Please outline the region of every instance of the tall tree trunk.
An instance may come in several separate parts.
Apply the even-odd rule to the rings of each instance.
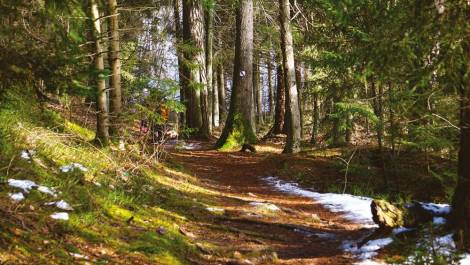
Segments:
[[[260,84],[260,79],[259,62],[259,58],[256,54],[253,66],[253,89],[254,93],[256,114],[256,118],[258,125],[258,126],[264,123],[263,117],[262,106],[262,90]]]
[[[189,110],[187,103],[186,94],[185,88],[188,86],[183,85],[185,81],[183,62],[184,64],[184,57],[183,52],[181,48],[182,40],[183,42],[182,35],[181,23],[180,12],[180,0],[173,0],[173,8],[174,16],[176,43],[176,50],[178,62],[178,68],[180,91],[180,102],[186,106]],[[180,119],[180,126],[183,127],[186,125],[186,114],[181,112]]]
[[[371,92],[374,99],[373,102],[373,106],[374,112],[377,117],[379,121],[377,125],[377,140],[379,151],[380,161],[384,183],[385,187],[388,188],[388,180],[385,169],[385,163],[383,138],[384,134],[384,126],[383,122],[384,118],[383,103],[383,85],[379,84],[378,87],[378,92],[376,87],[378,86],[376,84],[372,79],[371,84]]]
[[[195,0],[183,0],[183,38],[186,45],[190,45],[192,48],[185,48],[185,55],[184,74],[187,79],[183,84],[187,86],[186,93],[188,97],[187,121],[190,128],[195,128],[199,130],[198,135],[204,138],[208,138],[210,134],[210,126],[208,112],[207,84],[206,80],[205,43],[204,12],[202,6],[202,2]]]
[[[120,48],[119,23],[117,9],[117,0],[108,0],[109,24],[109,29],[111,38],[110,43],[109,59],[109,63],[112,73],[110,80],[110,86],[109,90],[110,96],[110,126],[109,131],[112,136],[117,135],[119,130],[119,118],[121,113],[122,107],[121,71]]]
[[[277,69],[277,84],[276,101],[274,121],[272,132],[272,134],[280,134],[284,132],[285,115],[286,111],[285,107],[286,103],[285,104],[286,98],[286,90],[284,82],[284,76],[282,67],[282,63],[279,63]]]
[[[212,131],[212,127],[215,127],[216,122],[214,119],[215,117],[213,111],[213,96],[214,92],[213,81],[213,28],[214,6],[214,2],[208,2],[212,5],[206,7],[205,17],[206,21],[205,25],[206,27],[206,67],[207,89],[209,93],[209,99],[210,105],[208,109],[210,117],[210,126],[209,130]],[[218,125],[218,120],[217,123]]]
[[[90,4],[91,12],[93,23],[93,33],[95,44],[95,69],[98,73],[96,77],[97,95],[97,119],[96,140],[102,145],[107,145],[109,141],[109,130],[108,111],[107,106],[108,102],[106,92],[106,84],[104,76],[104,61],[102,45],[101,38],[102,40],[102,33],[100,20],[100,16],[96,0],[90,0]]]
[[[241,0],[238,2],[237,15],[237,19],[236,42],[234,64],[233,83],[229,113],[221,136],[216,144],[218,148],[228,149],[245,144],[256,143],[254,116],[252,111],[253,95],[252,91],[253,77],[253,0]]]
[[[300,117],[300,124],[301,140],[304,136],[304,129],[303,108],[303,82],[303,69],[302,65],[299,61],[295,61],[295,71],[296,83],[298,90],[299,113]]]
[[[272,64],[271,59],[270,57],[267,61],[267,66],[268,86],[268,91],[269,111],[269,115],[270,119],[272,119],[274,114],[274,91],[272,81]],[[268,56],[271,57],[271,54]]]
[[[460,92],[460,147],[458,155],[458,170],[459,180],[453,197],[452,206],[452,223],[456,228],[459,248],[466,249],[470,248],[470,167],[470,88],[470,84],[467,72],[468,66],[468,60],[463,65],[461,72],[462,79],[459,90]],[[468,48],[467,44],[466,54],[469,59]]]
[[[290,5],[289,0],[279,0],[280,8],[281,41],[281,47],[283,58],[284,78],[286,86],[287,97],[286,100],[287,104],[286,108],[287,120],[287,140],[283,152],[286,153],[296,153],[300,151],[301,132],[299,106],[298,94],[295,77],[295,68],[293,44],[293,39],[290,27]]]
[[[219,112],[220,120],[223,121],[225,120],[227,116],[226,97],[226,89],[224,73],[224,68],[222,63],[219,63],[217,69],[217,84],[218,92]]]
[[[319,105],[319,94],[318,92],[314,92],[313,95],[313,122],[311,139],[311,143],[316,145],[319,131],[320,112]]]
[[[218,77],[214,78],[212,84],[212,90],[213,92],[211,96],[212,96],[212,101],[213,127],[219,127],[220,123],[219,99],[218,90],[218,83],[217,78]],[[213,71],[213,76],[217,76],[216,70],[214,73]]]

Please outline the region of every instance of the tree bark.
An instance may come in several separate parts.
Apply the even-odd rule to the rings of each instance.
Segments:
[[[226,90],[224,72],[224,68],[222,63],[219,63],[217,69],[217,85],[218,91],[219,113],[220,119],[221,121],[225,120],[227,115],[226,98]]]
[[[318,92],[314,92],[313,95],[313,122],[311,139],[311,143],[316,145],[319,131],[320,113],[319,104],[319,94]]]
[[[208,111],[208,101],[206,75],[205,48],[205,40],[204,13],[201,1],[191,0],[183,0],[183,37],[185,44],[191,46],[191,48],[185,48],[184,76],[188,79],[183,83],[186,87],[186,94],[188,97],[187,119],[188,127],[198,129],[198,135],[203,138],[208,138],[210,135],[210,127]]]
[[[263,117],[262,106],[262,90],[260,86],[260,80],[259,61],[259,57],[255,55],[255,60],[253,66],[253,89],[255,101],[254,100],[256,113],[256,118],[258,125],[260,125],[264,123]]]
[[[208,108],[210,117],[210,126],[209,131],[212,132],[212,127],[216,127],[216,123],[219,124],[215,120],[215,116],[213,112],[214,111],[213,96],[214,92],[213,81],[213,24],[214,10],[213,1],[211,6],[207,7],[205,13],[205,17],[206,21],[205,25],[206,29],[206,67],[207,89],[209,93],[210,97],[210,107]]]
[[[283,133],[284,126],[285,120],[285,111],[286,113],[285,106],[286,94],[285,90],[284,77],[282,66],[282,64],[278,64],[277,71],[277,92],[276,99],[275,114],[273,127],[272,132],[272,134],[279,134]]]
[[[289,0],[279,0],[280,8],[281,41],[281,47],[283,58],[284,78],[286,86],[287,97],[286,100],[287,104],[286,108],[287,120],[287,140],[283,152],[286,153],[296,153],[300,151],[301,132],[299,108],[298,93],[295,77],[295,66],[293,44],[293,39],[290,27],[290,5]]]
[[[90,4],[91,12],[93,23],[93,35],[95,43],[95,56],[94,61],[95,65],[95,69],[98,73],[96,78],[97,94],[97,118],[96,139],[100,144],[104,146],[108,144],[109,140],[109,130],[108,111],[107,106],[108,102],[106,92],[106,84],[104,74],[104,59],[101,38],[102,40],[102,33],[100,20],[100,16],[96,0],[90,0]]]
[[[466,72],[468,68],[468,63],[464,63],[460,73],[462,77],[459,90],[460,94],[460,147],[458,155],[458,172],[459,180],[453,197],[452,206],[453,211],[451,220],[457,231],[457,236],[459,248],[470,248],[470,167],[470,88],[470,84],[468,76]]]
[[[183,66],[184,60],[184,56],[180,46],[183,40],[182,37],[181,21],[180,14],[180,0],[173,0],[173,5],[174,19],[175,29],[176,49],[178,64],[178,71],[180,90],[180,103],[184,104],[188,109],[186,98],[185,85],[183,85],[185,81],[184,70]],[[180,121],[180,126],[183,127],[186,125],[186,114],[182,112],[179,119]]]
[[[121,77],[120,45],[119,27],[119,23],[117,8],[117,0],[108,0],[109,24],[109,29],[111,37],[110,44],[109,58],[109,62],[112,73],[110,80],[110,86],[109,90],[110,96],[110,127],[109,129],[110,135],[114,136],[118,134],[119,130],[119,118],[121,114],[122,108],[122,100]]]
[[[253,96],[252,88],[253,82],[253,0],[241,0],[238,2],[237,15],[237,19],[236,42],[234,64],[233,83],[229,113],[221,136],[217,142],[216,146],[223,149],[231,149],[235,147],[240,147],[244,144],[252,144],[256,142],[255,126],[254,121],[254,113],[252,112]]]
[[[269,109],[269,115],[270,119],[272,119],[274,115],[274,93],[272,81],[272,65],[271,58],[269,58],[267,62],[267,69],[268,83]]]
[[[219,106],[218,79],[217,81],[218,77],[214,78],[212,84],[213,84],[212,91],[213,91],[212,96],[212,101],[213,127],[215,128],[219,127],[220,123],[220,113]],[[216,71],[212,74],[216,76]]]
[[[304,135],[304,129],[303,108],[303,93],[302,95],[303,89],[303,69],[302,65],[299,61],[295,61],[295,71],[296,83],[298,90],[298,95],[300,122],[300,127],[301,139],[303,139]]]

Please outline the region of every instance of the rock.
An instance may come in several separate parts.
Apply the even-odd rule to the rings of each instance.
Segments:
[[[404,214],[402,210],[388,202],[384,200],[373,200],[371,204],[371,209],[373,217],[374,222],[380,226],[378,227],[388,228],[392,228],[399,227],[404,225]]]
[[[162,235],[166,234],[167,232],[165,228],[161,226],[159,228],[158,226],[157,232]]]
[[[404,206],[400,206],[394,205],[384,200],[373,200],[371,204],[371,209],[373,217],[374,222],[378,224],[380,228],[394,228],[403,226],[406,227],[415,227],[421,224],[432,221],[434,216],[441,216],[439,212],[430,211],[421,203],[417,202],[413,202]]]
[[[206,247],[202,244],[200,243],[196,243],[195,245],[199,251],[200,251],[204,254],[212,254],[212,251]]]
[[[193,239],[197,237],[192,233],[188,231],[182,227],[179,228],[180,233],[188,237]]]
[[[252,206],[254,206],[257,211],[266,212],[277,212],[281,210],[279,207],[274,204],[270,203],[260,202],[250,202],[252,203],[248,203]]]

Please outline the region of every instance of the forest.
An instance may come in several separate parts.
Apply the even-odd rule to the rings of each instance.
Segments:
[[[343,264],[470,265],[470,0],[109,0],[0,0],[0,264],[196,264],[200,265]]]

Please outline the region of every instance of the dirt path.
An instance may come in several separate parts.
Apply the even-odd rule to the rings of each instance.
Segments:
[[[217,264],[272,264],[273,257],[277,256],[278,264],[352,264],[356,260],[349,253],[345,253],[340,247],[344,240],[358,239],[368,231],[344,219],[337,213],[332,213],[310,199],[287,194],[276,190],[265,183],[261,177],[272,176],[279,167],[276,163],[271,154],[264,153],[258,154],[235,152],[227,153],[210,150],[172,152],[170,157],[207,185],[223,193],[219,206],[226,211],[211,223],[200,224],[208,228],[203,236],[205,241],[217,246],[219,254],[214,257],[208,253],[207,258]],[[267,211],[255,207],[249,202],[261,202],[265,205],[273,204],[279,207],[278,211]],[[284,156],[275,153],[274,156]]]

